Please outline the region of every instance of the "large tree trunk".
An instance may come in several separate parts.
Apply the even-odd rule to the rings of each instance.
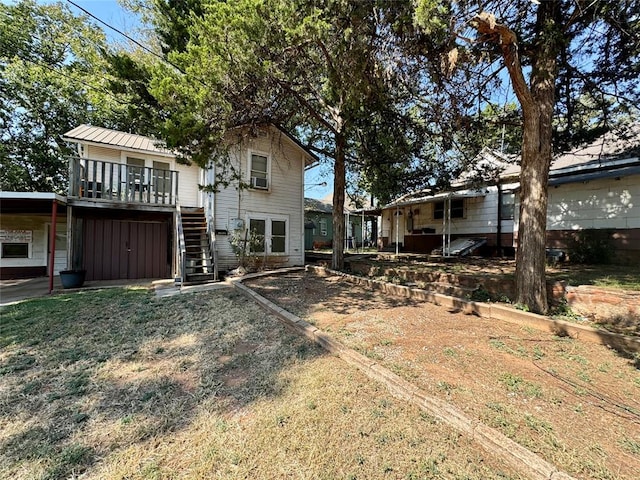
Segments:
[[[483,12],[474,19],[476,28],[485,39],[499,44],[517,97],[522,107],[524,128],[521,158],[519,223],[518,230],[518,245],[516,257],[516,302],[535,312],[546,313],[548,309],[545,266],[547,261],[545,252],[548,188],[548,176],[552,155],[552,125],[554,102],[554,88],[557,75],[557,56],[560,48],[558,30],[559,7],[558,2],[543,2],[538,6],[537,19],[537,36],[533,49],[530,88],[525,79],[520,62],[516,34],[506,26],[496,23],[493,15]]]
[[[540,313],[546,313],[548,309],[546,282],[546,237],[548,190],[548,177],[552,154],[552,126],[555,95],[555,83],[557,75],[557,56],[560,48],[558,31],[559,27],[559,2],[543,2],[538,8],[536,25],[537,35],[533,50],[530,88],[532,104],[523,105],[524,126],[520,181],[520,215],[518,233],[518,245],[516,259],[516,303],[528,306],[530,310]]]
[[[524,125],[520,181],[520,200],[518,238],[516,258],[516,303],[528,307],[531,311],[546,313],[548,306],[547,299],[545,267],[546,263],[545,246],[546,241],[547,185],[548,174],[551,157],[550,151],[551,137],[543,126],[542,109],[534,108],[524,115]]]
[[[346,140],[343,133],[339,132],[335,134],[336,149],[334,171],[333,200],[333,238],[332,261],[332,269],[341,270],[344,268],[344,252],[345,230],[344,210],[345,188],[345,154]]]

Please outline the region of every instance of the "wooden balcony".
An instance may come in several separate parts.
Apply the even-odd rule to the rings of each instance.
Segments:
[[[177,204],[178,181],[178,171],[160,169],[149,167],[143,167],[83,158],[69,158],[70,177],[69,188],[69,198],[88,200],[106,204],[121,203],[139,205],[172,207]]]

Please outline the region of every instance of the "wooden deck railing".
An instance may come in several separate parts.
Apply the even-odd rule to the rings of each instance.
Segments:
[[[178,171],[147,167],[143,167],[83,158],[73,157],[69,159],[70,171],[69,196],[79,198],[96,199],[130,203],[139,203],[163,205],[175,205],[177,200],[178,184]]]

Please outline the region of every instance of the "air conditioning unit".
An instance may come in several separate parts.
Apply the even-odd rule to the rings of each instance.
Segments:
[[[260,189],[267,189],[268,187],[268,183],[267,178],[255,177],[251,177],[251,185],[253,188]]]

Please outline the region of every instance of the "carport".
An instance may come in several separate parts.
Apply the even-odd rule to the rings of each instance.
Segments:
[[[0,192],[0,213],[2,220],[0,227],[0,246],[1,252],[0,279],[49,276],[48,287],[50,294],[53,289],[54,276],[59,267],[66,268],[66,260],[64,265],[56,265],[56,235],[60,227],[59,216],[66,215],[66,197],[52,192]],[[67,258],[66,245],[64,251],[58,249],[58,263]],[[65,239],[67,228],[65,223],[64,232]]]

